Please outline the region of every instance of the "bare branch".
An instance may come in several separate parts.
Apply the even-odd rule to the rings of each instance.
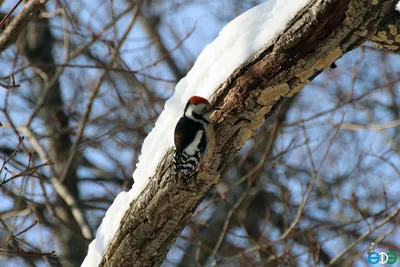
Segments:
[[[22,31],[25,26],[28,22],[31,14],[37,12],[45,3],[45,1],[37,0],[29,0],[24,6],[19,14],[14,17],[14,18],[6,28],[3,32],[0,37],[0,53],[2,52],[15,42],[17,38]]]

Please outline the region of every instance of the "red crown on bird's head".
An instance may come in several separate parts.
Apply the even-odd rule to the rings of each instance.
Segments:
[[[189,100],[190,103],[195,105],[204,103],[205,104],[210,104],[208,100],[202,97],[198,96],[192,96]]]

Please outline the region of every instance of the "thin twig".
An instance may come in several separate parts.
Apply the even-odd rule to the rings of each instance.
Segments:
[[[0,86],[6,89],[12,89],[20,87],[20,85],[15,83],[15,79],[13,74],[10,74],[10,77],[12,81],[12,85],[8,85],[1,83],[0,82]]]
[[[19,0],[13,7],[6,15],[0,23],[0,28],[2,28],[8,19],[15,10],[22,2],[24,0]]]
[[[59,181],[58,178],[51,174],[50,181],[58,195],[65,201],[71,210],[73,216],[80,227],[83,236],[88,239],[93,239],[93,234],[86,218],[83,212],[80,208],[77,202],[66,186]],[[20,131],[24,133],[30,142],[31,146],[35,149],[42,161],[46,162],[50,161],[44,149],[31,130],[27,127],[21,127]],[[53,172],[51,173],[56,173],[54,169],[50,166],[47,167]]]

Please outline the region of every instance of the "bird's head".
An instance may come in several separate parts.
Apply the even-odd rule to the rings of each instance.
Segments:
[[[221,108],[211,105],[208,100],[202,97],[198,96],[192,96],[188,101],[185,108],[184,116],[187,117],[200,121],[207,123],[210,121],[210,116],[212,112],[216,110],[220,110]]]

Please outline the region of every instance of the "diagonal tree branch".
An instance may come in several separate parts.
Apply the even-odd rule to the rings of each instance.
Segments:
[[[4,30],[0,37],[0,53],[7,49],[10,45],[14,44],[20,34],[32,16],[32,14],[38,12],[43,5],[47,1],[35,0],[29,0],[24,6],[20,13],[16,15],[9,25]]]
[[[213,98],[214,102],[223,107],[223,111],[213,115],[213,119],[216,136],[215,154],[209,166],[199,173],[198,182],[192,187],[184,186],[172,171],[172,148],[159,165],[155,175],[151,178],[148,185],[136,200],[132,202],[101,262],[100,266],[159,266],[163,261],[170,246],[182,230],[193,212],[209,190],[215,185],[246,141],[253,136],[258,126],[280,106],[284,100],[294,95],[338,58],[372,38],[383,23],[383,18],[392,14],[391,9],[395,1],[343,0],[329,1],[313,0],[291,21],[281,35],[248,60],[229,77],[219,88]]]

